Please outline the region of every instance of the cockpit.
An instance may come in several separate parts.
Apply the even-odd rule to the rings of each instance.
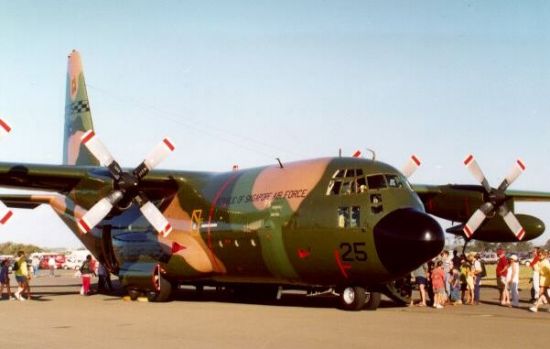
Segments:
[[[384,204],[388,197],[394,197],[405,190],[410,192],[411,188],[405,177],[397,173],[368,173],[366,170],[358,168],[343,168],[335,170],[329,181],[326,191],[326,196],[342,198],[337,207],[337,226],[340,228],[356,228],[360,227],[362,214],[366,213],[371,216],[378,216],[384,212]],[[346,198],[352,199],[354,196],[358,200],[347,200]]]

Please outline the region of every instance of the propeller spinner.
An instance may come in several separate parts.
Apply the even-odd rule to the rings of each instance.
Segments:
[[[81,137],[81,141],[100,163],[102,166],[106,166],[115,181],[115,190],[105,197],[101,199],[84,214],[82,218],[78,221],[78,225],[82,232],[87,233],[93,229],[97,224],[107,216],[114,206],[122,202],[129,205],[132,202],[137,205],[144,216],[155,229],[159,233],[166,237],[172,230],[172,226],[156,206],[148,200],[144,193],[139,190],[140,180],[144,177],[170,154],[175,148],[173,144],[168,138],[164,138],[145,158],[143,162],[130,172],[125,172],[116,161],[106,147],[96,135],[93,130],[90,130]]]
[[[471,153],[464,161],[464,164],[476,179],[483,187],[486,194],[486,200],[474,213],[465,224],[463,231],[469,240],[487,217],[498,213],[504,220],[507,225],[516,236],[518,240],[522,240],[525,234],[525,230],[516,217],[506,204],[506,196],[505,192],[510,185],[525,171],[526,167],[522,160],[518,159],[509,173],[505,178],[497,189],[492,188],[474,157]]]

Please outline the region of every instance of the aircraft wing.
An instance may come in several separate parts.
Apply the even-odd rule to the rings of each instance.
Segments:
[[[60,165],[32,164],[0,163],[0,187],[9,188],[38,190],[66,194],[75,189],[81,188],[92,192],[97,192],[98,198],[101,196],[101,192],[111,189],[114,183],[107,169],[102,167],[86,166]],[[172,172],[156,170],[149,173],[143,180],[140,188],[151,200],[160,199],[172,195],[177,191],[177,184],[174,179],[176,175]],[[49,196],[39,195],[11,195],[5,194],[0,196],[6,205],[16,207],[32,208],[49,201]]]
[[[0,194],[0,200],[7,206],[12,208],[29,209],[33,209],[43,204],[49,204],[53,195],[39,195],[17,194]]]

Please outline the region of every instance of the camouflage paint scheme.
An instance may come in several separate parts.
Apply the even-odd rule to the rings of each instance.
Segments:
[[[75,222],[98,200],[112,190],[115,184],[105,168],[98,167],[98,162],[80,143],[81,134],[93,127],[80,56],[75,50],[69,57],[66,99],[64,165],[52,165],[0,163],[0,186],[45,190],[55,193],[36,195],[2,195],[1,199],[10,207],[33,208],[41,204],[49,204],[88,249],[118,275],[127,286],[147,290],[155,290],[155,274],[159,265],[164,278],[174,284],[180,283],[195,284],[260,283],[306,287],[342,287],[358,285],[372,289],[406,274],[441,251],[444,241],[440,227],[424,211],[458,222],[465,222],[482,201],[479,187],[437,186],[411,186],[398,170],[381,162],[358,158],[323,158],[236,171],[221,173],[153,170],[141,181],[140,188],[162,211],[175,229],[166,239],[158,235],[134,206],[124,209],[115,208],[105,220],[88,234],[81,234]],[[360,170],[365,178],[372,175],[394,176],[402,184],[397,187],[355,189],[352,193],[329,194],[330,187],[336,173],[343,170]],[[526,239],[532,239],[544,232],[544,225],[535,217],[521,216],[522,222],[527,232]],[[355,225],[342,225],[340,208],[348,208],[360,213]],[[518,199],[548,200],[548,193],[516,193]],[[476,234],[481,235],[492,230],[482,226]]]

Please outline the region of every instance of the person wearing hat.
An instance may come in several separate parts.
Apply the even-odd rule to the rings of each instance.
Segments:
[[[517,255],[514,254],[509,257],[509,265],[507,275],[507,279],[508,287],[510,291],[511,295],[511,304],[514,308],[519,306],[519,294],[518,290],[519,280],[519,266],[518,259]]]
[[[470,252],[468,255],[468,259],[470,263],[472,268],[474,285],[473,288],[473,304],[478,305],[480,298],[480,284],[482,276],[482,268],[481,263],[476,252]]]
[[[508,261],[506,257],[504,249],[497,249],[497,254],[498,260],[496,268],[496,273],[497,287],[499,291],[500,303],[502,306],[506,306],[510,304],[509,292],[507,287],[507,283],[506,278],[507,280]]]

